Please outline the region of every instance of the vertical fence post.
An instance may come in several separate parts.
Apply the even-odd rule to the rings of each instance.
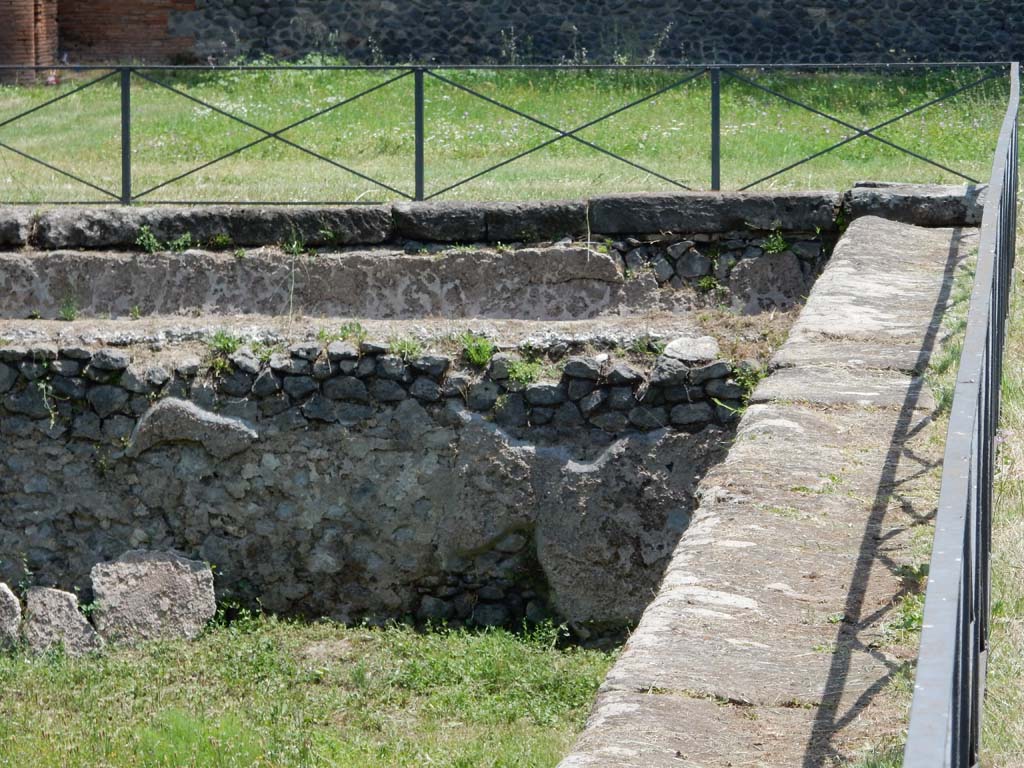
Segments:
[[[713,66],[709,71],[711,84],[711,191],[721,191],[720,165],[721,136],[720,129],[720,69]]]
[[[424,198],[424,70],[421,66],[414,69],[415,113],[415,199],[421,202]]]
[[[131,68],[125,67],[120,69],[121,121],[121,164],[122,168],[121,189],[121,204],[130,205],[132,201],[131,164],[131,95],[130,91],[131,79]]]

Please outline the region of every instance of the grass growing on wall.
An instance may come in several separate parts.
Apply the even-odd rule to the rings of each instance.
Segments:
[[[708,188],[710,173],[709,81],[706,75],[579,132],[577,136],[696,189]],[[283,137],[409,194],[414,188],[413,79],[409,75],[288,132]],[[271,139],[152,194],[148,199],[237,200],[391,200],[400,196]],[[427,195],[556,136],[554,132],[427,75],[425,141]],[[399,72],[289,71],[144,73],[267,130],[275,131],[387,81]],[[136,194],[263,136],[255,130],[135,76],[132,89],[133,188]],[[567,131],[684,78],[687,71],[443,71],[442,76]],[[723,76],[721,117],[723,187],[735,189],[843,139],[851,130]],[[115,193],[120,191],[120,99],[117,76],[0,129],[0,141],[63,168]],[[980,71],[817,73],[745,72],[756,81],[859,127],[870,127],[980,77]],[[671,184],[565,138],[445,195],[458,198],[505,199],[578,197],[603,192],[670,190]],[[986,178],[1008,88],[1003,80],[995,80],[877,131],[878,135],[980,179]],[[958,178],[865,137],[765,184],[762,188],[841,188],[862,179],[955,183]],[[0,148],[0,200],[97,199],[99,193]],[[0,122],[71,89],[99,71],[69,78],[56,87],[0,86]]]
[[[310,768],[317,766],[365,768],[401,766],[553,766],[563,756],[582,727],[597,687],[614,658],[611,653],[556,647],[557,630],[548,627],[520,636],[501,631],[416,633],[408,628],[348,629],[329,623],[307,625],[260,618],[215,626],[195,642],[158,642],[131,649],[112,649],[78,660],[55,656],[0,655],[0,762],[4,768],[237,768],[255,766]]]

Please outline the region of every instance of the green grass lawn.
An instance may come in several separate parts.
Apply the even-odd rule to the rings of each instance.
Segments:
[[[518,636],[502,631],[417,633],[405,627],[348,629],[331,623],[299,624],[261,618],[216,625],[196,642],[157,642],[134,649],[112,649],[78,660],[55,656],[0,655],[0,765],[4,768],[197,768],[350,766],[360,768],[404,766],[495,767],[554,766],[566,752],[585,721],[596,689],[613,660],[613,653],[556,647],[557,631],[549,628]]]
[[[1020,247],[1011,303],[1003,372],[999,454],[994,488],[995,500],[992,541],[992,619],[986,697],[981,744],[982,765],[993,768],[1022,765],[1024,753],[1024,281],[1021,274]],[[1024,228],[1018,228],[1018,246],[1024,246]]]
[[[399,195],[271,139],[187,178],[152,192],[141,200],[278,200],[365,201],[401,199]],[[673,180],[701,190],[710,184],[710,81],[705,75],[579,132],[578,136]],[[407,76],[283,134],[285,138],[411,195],[414,190],[413,77]],[[552,131],[429,76],[425,85],[426,193],[430,195],[555,136]],[[843,139],[853,131],[723,75],[721,116],[723,188],[738,188]],[[262,136],[258,131],[135,76],[132,89],[133,190],[138,194]],[[441,71],[442,76],[565,130],[576,127],[683,79],[686,71]],[[145,73],[271,132],[395,78],[396,72],[284,71]],[[120,101],[118,79],[114,77],[0,129],[0,142],[60,167],[115,193],[120,191]],[[596,193],[675,189],[669,182],[566,138],[444,194],[446,198],[513,199],[578,197]],[[764,85],[860,127],[870,127],[982,76],[972,70],[874,73],[743,73]],[[1008,90],[1005,80],[998,78],[879,130],[878,135],[978,179],[986,178]],[[868,138],[862,138],[767,182],[758,188],[841,188],[862,179],[956,183],[957,177]],[[87,200],[103,196],[0,147],[0,201]],[[0,122],[76,87],[100,71],[52,87],[0,86]]]

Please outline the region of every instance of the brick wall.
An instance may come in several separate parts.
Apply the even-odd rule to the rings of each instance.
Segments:
[[[9,65],[45,66],[55,63],[57,52],[57,0],[0,0],[0,64]],[[32,74],[0,73],[0,81],[14,81],[32,79]]]
[[[168,23],[172,13],[195,10],[196,0],[59,0],[60,48],[69,53],[72,62],[164,61],[191,53],[194,40],[189,36],[171,35],[168,30]]]

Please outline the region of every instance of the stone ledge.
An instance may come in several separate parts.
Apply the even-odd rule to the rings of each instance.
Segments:
[[[832,192],[787,192],[771,194],[681,192],[669,194],[631,194],[597,197],[590,200],[590,226],[593,233],[614,235],[638,232],[719,232],[744,229],[813,231],[817,228],[828,233],[837,230],[836,217],[841,201],[841,194]]]
[[[136,208],[113,207],[92,209],[75,207],[65,207],[43,211],[37,215],[30,243],[46,250],[81,248],[91,249],[114,248],[135,249],[141,227],[147,227],[159,241],[169,241],[188,235],[196,246],[215,242],[217,238],[226,238],[229,245],[248,246],[296,241],[309,246],[375,244],[387,241],[394,231],[390,207],[385,205],[338,207],[233,207],[229,206]]]
[[[942,185],[904,184],[881,182],[859,182],[843,196],[843,208],[850,220],[864,216],[874,216],[922,227],[936,227],[979,226],[982,218],[988,185]]]
[[[844,194],[837,192],[721,193],[699,192],[621,194],[566,201],[483,202],[461,201],[415,202],[359,206],[251,207],[246,206],[93,208],[72,206],[50,209],[13,206],[0,207],[0,247],[9,248],[28,245],[43,249],[135,249],[140,228],[146,225],[159,240],[167,242],[189,233],[197,246],[219,241],[242,247],[297,242],[314,247],[368,245],[402,241],[455,243],[551,241],[590,234],[611,236],[642,233],[721,233],[740,230],[837,233],[840,209],[850,218],[875,215],[927,227],[975,225],[981,221],[985,187],[893,184],[864,181]]]

